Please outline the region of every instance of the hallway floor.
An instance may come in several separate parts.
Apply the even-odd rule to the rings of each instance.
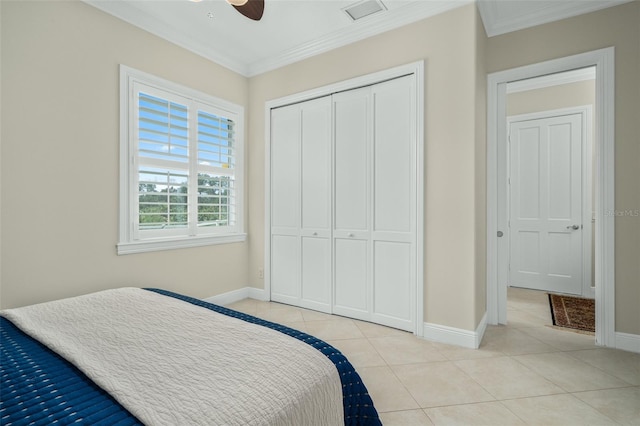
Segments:
[[[475,350],[426,341],[405,332],[373,324],[276,303],[245,299],[229,306],[233,309],[286,325],[323,339],[343,352],[361,375],[386,426],[401,425],[609,425],[617,424],[640,425],[640,354],[596,347],[592,336],[552,328],[546,293],[519,289],[508,289],[508,326],[488,326],[480,348]]]

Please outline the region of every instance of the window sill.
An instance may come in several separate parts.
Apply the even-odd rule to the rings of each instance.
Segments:
[[[194,237],[163,239],[153,239],[130,242],[122,242],[117,244],[117,255],[123,255],[157,251],[196,247],[241,242],[246,241],[246,233],[236,234]]]

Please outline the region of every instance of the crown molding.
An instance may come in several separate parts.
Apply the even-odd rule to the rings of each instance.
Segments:
[[[488,37],[491,37],[551,22],[573,17],[630,2],[634,0],[566,0],[550,2],[522,2],[517,15],[507,16],[500,7],[500,0],[477,0],[478,6],[485,28]]]
[[[134,6],[135,2],[123,1],[87,0],[82,0],[83,2],[92,6],[102,11],[170,42],[244,76],[248,75],[248,66],[245,64],[234,59],[220,54],[206,44],[180,30],[164,21],[154,17]]]
[[[325,36],[284,51],[276,56],[250,63],[248,77],[255,76],[314,56],[355,42],[388,31],[473,3],[476,0],[457,0],[455,1],[439,1],[415,2],[400,9],[374,15],[355,22],[351,27],[330,33]]]
[[[418,1],[398,9],[370,16],[353,23],[348,27],[284,51],[279,54],[251,63],[245,63],[221,54],[207,44],[191,36],[174,26],[135,7],[135,2],[127,1],[81,0],[85,3],[203,57],[246,77],[252,77],[311,57],[396,28],[475,2],[475,0]]]
[[[135,1],[91,0],[82,0],[83,2],[205,58],[246,77],[252,77],[311,57],[399,27],[425,19],[471,3],[477,3],[486,32],[489,37],[575,16],[626,3],[634,0],[566,0],[550,2],[521,2],[518,13],[509,15],[501,7],[502,0],[452,0],[414,1],[403,7],[366,17],[342,29],[286,50],[274,55],[248,63],[218,52],[210,43],[206,43],[173,25],[138,8]]]

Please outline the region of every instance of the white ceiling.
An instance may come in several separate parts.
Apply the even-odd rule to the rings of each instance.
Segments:
[[[359,1],[355,0],[265,0],[264,15],[260,21],[253,21],[243,16],[223,0],[204,0],[197,2],[186,0],[84,0],[85,2],[117,17],[246,76],[253,76],[309,57],[473,2],[473,0],[382,0],[386,10],[353,22],[342,9]],[[478,0],[478,6],[488,35],[492,36],[624,3],[631,0]]]

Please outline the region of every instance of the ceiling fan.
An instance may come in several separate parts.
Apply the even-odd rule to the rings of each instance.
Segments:
[[[246,17],[253,20],[258,21],[262,18],[264,10],[264,0],[225,0],[230,4],[239,12]]]

